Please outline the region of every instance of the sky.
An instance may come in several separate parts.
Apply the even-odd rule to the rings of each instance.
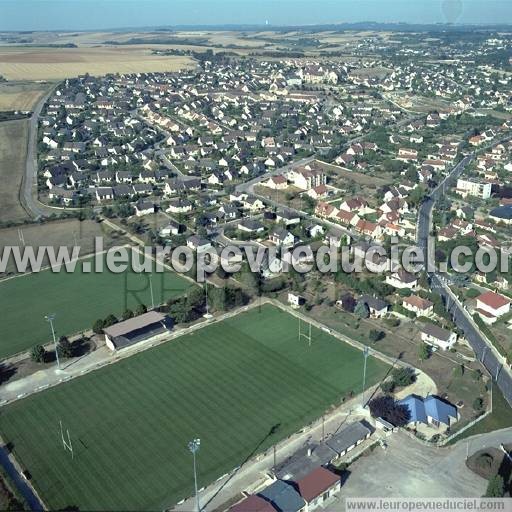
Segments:
[[[0,0],[0,30],[88,30],[183,25],[264,24],[268,21],[269,25],[302,25],[336,23],[350,23],[364,21],[417,23],[440,23],[475,24],[512,23],[512,0]]]

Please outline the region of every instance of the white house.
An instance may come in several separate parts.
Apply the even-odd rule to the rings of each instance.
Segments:
[[[488,324],[494,324],[500,317],[509,313],[510,311],[510,300],[502,295],[490,291],[482,294],[476,299],[476,309],[483,321]]]
[[[412,274],[407,272],[403,269],[399,269],[396,273],[391,274],[390,276],[386,276],[386,283],[398,289],[416,289],[418,286],[418,281],[416,277]]]
[[[457,341],[457,337],[456,333],[443,329],[433,324],[426,324],[421,330],[421,337],[422,341],[430,345],[439,347],[444,350],[451,349],[456,342]]]
[[[305,303],[305,299],[299,295],[292,293],[288,293],[288,303],[296,307],[303,305]]]
[[[212,246],[210,241],[197,235],[191,235],[187,240],[187,246],[190,248],[199,252],[205,251],[211,248]]]
[[[423,316],[427,317],[433,315],[433,303],[428,300],[415,295],[404,298],[402,304],[405,309],[414,313],[419,316]]]

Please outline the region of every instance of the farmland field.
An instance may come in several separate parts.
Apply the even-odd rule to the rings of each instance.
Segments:
[[[26,245],[32,247],[36,250],[40,247],[53,247],[56,251],[61,247],[68,247],[70,251],[75,244],[80,247],[80,254],[84,256],[95,253],[95,238],[101,236],[104,250],[122,244],[128,240],[124,238],[118,232],[114,231],[106,224],[90,220],[81,221],[72,218],[68,219],[48,221],[43,223],[36,223],[0,229],[0,254],[6,246],[21,246],[20,234]],[[7,263],[5,274],[0,273],[0,278],[7,277],[12,274],[16,274],[16,265],[12,258]],[[49,261],[46,255],[42,263],[43,267],[49,266]]]
[[[0,181],[2,185],[0,189],[0,221],[18,221],[27,219],[29,216],[23,208],[19,199],[19,194],[26,161],[26,151],[28,136],[28,123],[25,119],[24,120],[8,121],[0,123]]]
[[[161,510],[192,494],[193,485],[191,456],[186,443],[197,436],[202,440],[198,457],[199,487],[204,486],[318,417],[327,409],[352,391],[360,391],[363,354],[314,327],[312,345],[297,339],[297,319],[276,307],[265,305],[201,329],[92,373],[2,408],[1,432],[6,442],[12,442],[17,458],[32,474],[34,484],[49,508],[78,507],[82,510]],[[373,384],[384,376],[388,366],[370,357],[368,361],[368,383]],[[69,431],[74,451],[74,459],[63,449],[59,431],[59,419]],[[278,425],[277,430],[270,436],[271,428]]]
[[[138,274],[129,270],[123,273],[111,273],[106,270],[101,273],[83,273],[80,261],[73,273],[45,271],[17,277],[0,282],[0,309],[2,309],[2,323],[0,329],[0,359],[28,349],[38,343],[48,343],[51,338],[49,327],[44,318],[46,314],[57,313],[55,324],[57,335],[67,335],[91,328],[96,319],[105,317],[111,313],[119,316],[127,308],[135,308],[139,302],[150,305],[151,303],[148,274]],[[173,296],[180,295],[190,287],[190,283],[179,275],[170,271],[154,274],[152,281],[155,303],[163,302]]]
[[[20,110],[25,111],[32,110],[38,101],[51,86],[47,83],[38,83],[20,82],[16,83],[7,82],[3,83],[0,83],[0,111]]]
[[[9,80],[47,80],[68,78],[88,73],[92,75],[104,75],[108,73],[162,72],[194,67],[194,61],[188,57],[162,56],[153,55],[149,48],[72,48],[32,48],[0,47],[0,74]]]

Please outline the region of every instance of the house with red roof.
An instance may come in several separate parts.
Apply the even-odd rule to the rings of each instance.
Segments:
[[[266,181],[261,183],[263,185],[274,190],[283,190],[287,188],[288,186],[287,178],[282,175],[275,175],[277,176],[272,176]]]
[[[340,476],[329,470],[323,467],[319,467],[301,479],[296,481],[296,486],[300,494],[306,502],[308,507],[309,512],[324,504],[328,500],[339,492],[341,488],[341,483]]]
[[[490,291],[482,294],[476,298],[476,310],[479,314],[482,320],[487,324],[492,325],[502,316],[508,314],[510,311],[510,300],[502,295]]]

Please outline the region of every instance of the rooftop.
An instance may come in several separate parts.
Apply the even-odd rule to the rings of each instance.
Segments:
[[[113,338],[125,335],[137,330],[145,328],[155,323],[162,322],[166,319],[166,315],[155,311],[150,311],[146,313],[115,324],[104,329],[105,334]]]

